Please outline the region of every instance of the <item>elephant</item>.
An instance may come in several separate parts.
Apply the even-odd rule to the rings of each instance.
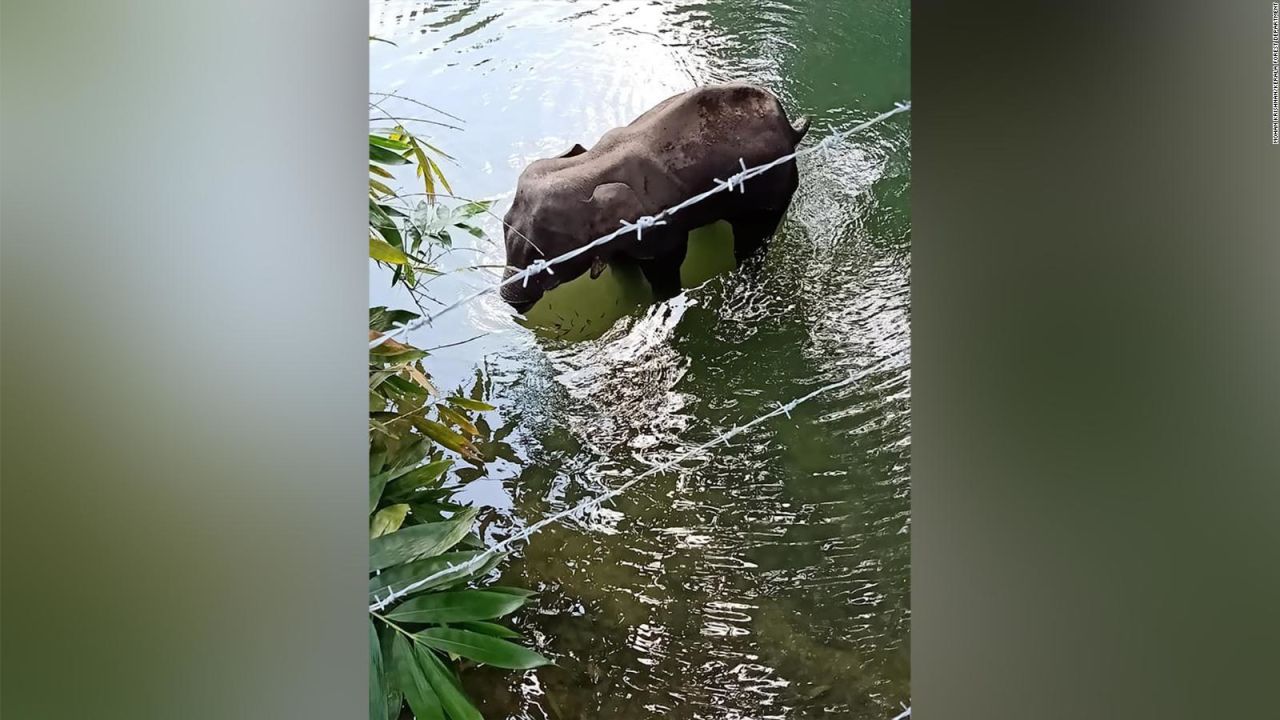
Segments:
[[[521,173],[511,206],[504,218],[506,279],[534,263],[567,253],[642,217],[652,216],[714,186],[743,168],[763,164],[793,152],[809,128],[808,118],[800,117],[793,126],[779,100],[766,89],[742,82],[699,87],[666,99],[625,126],[608,130],[590,150],[578,144],[559,156],[532,161]],[[501,297],[520,314],[528,311],[549,289],[589,272],[594,280],[610,262],[637,264],[660,301],[680,292],[679,270],[687,251],[688,231],[723,219],[733,227],[735,255],[739,263],[760,248],[779,226],[799,182],[794,158],[746,182],[663,218],[665,223],[644,228],[639,238],[631,231],[572,259],[502,286]]]

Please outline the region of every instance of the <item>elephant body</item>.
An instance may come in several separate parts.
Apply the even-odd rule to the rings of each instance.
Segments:
[[[559,256],[618,229],[620,223],[659,212],[708,189],[741,169],[740,160],[750,168],[792,152],[809,126],[804,117],[793,127],[778,99],[762,88],[736,83],[702,87],[668,98],[626,126],[607,131],[590,150],[576,145],[561,156],[533,161],[520,175],[514,200],[504,219],[507,277],[537,260]],[[607,263],[637,263],[660,299],[679,292],[679,269],[686,253],[688,231],[723,219],[733,226],[736,256],[740,260],[757,249],[776,230],[799,183],[794,159],[746,182],[745,189],[721,192],[666,218],[666,224],[645,229],[640,239],[628,232],[593,250],[554,267],[554,274],[542,272],[502,288],[502,297],[520,313],[531,307],[548,290],[588,272],[595,278]]]

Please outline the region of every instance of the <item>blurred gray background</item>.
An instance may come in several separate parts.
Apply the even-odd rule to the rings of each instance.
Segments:
[[[365,555],[362,357],[367,293],[361,233],[367,69],[366,6],[305,2],[196,4],[4,2],[0,19],[0,348],[3,716],[8,717],[359,717],[365,706],[363,604]],[[1277,149],[1269,142],[1270,3],[1137,3],[981,9],[921,1],[913,12],[913,700],[918,718],[1268,717],[1277,643],[1277,407]]]

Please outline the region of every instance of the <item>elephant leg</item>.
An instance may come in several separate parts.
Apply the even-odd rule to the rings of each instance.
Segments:
[[[749,204],[740,205],[744,210],[735,217],[728,218],[733,229],[735,258],[739,266],[749,257],[758,251],[777,230],[790,205],[799,184],[799,176],[796,162],[792,161],[775,172],[781,173],[768,184],[755,186],[756,196],[752,197],[752,189],[748,190]]]
[[[649,259],[639,260],[638,263],[646,279],[651,286],[656,300],[662,301],[673,297],[681,292],[680,269],[687,252],[687,241],[674,243],[672,250]]]
[[[735,258],[739,267],[749,257],[761,248],[767,239],[775,233],[785,214],[785,208],[778,210],[763,210],[739,216],[729,221],[733,230]]]

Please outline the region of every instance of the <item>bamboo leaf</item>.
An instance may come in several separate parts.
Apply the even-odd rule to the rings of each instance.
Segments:
[[[392,663],[395,670],[397,682],[417,720],[445,720],[444,708],[420,666],[416,654],[403,635],[397,633],[392,642]]]
[[[369,149],[369,157],[371,161],[384,165],[405,165],[410,163],[409,159],[391,150],[377,145],[373,143],[371,138]]]
[[[411,364],[405,366],[405,370],[413,380],[430,394],[435,395],[439,395],[439,391],[435,387],[422,372]]]
[[[518,639],[522,638],[522,635],[514,630],[495,623],[476,621],[464,621],[457,624],[459,628],[469,630],[483,634],[501,638]]]
[[[416,650],[421,668],[451,720],[483,720],[483,717],[466,696],[453,675],[438,657],[431,650],[418,646]]]
[[[411,135],[406,138],[411,148],[411,153],[416,160],[417,164],[416,171],[417,175],[423,178],[424,186],[429,202],[433,197],[435,193],[432,169],[433,163],[426,155],[416,139]]]
[[[470,410],[477,411],[491,411],[496,410],[496,407],[481,401],[458,396],[451,396],[447,398],[447,402],[453,405]]]
[[[456,214],[458,218],[465,220],[487,211],[491,206],[493,201],[478,201],[471,202],[459,208]]]
[[[378,633],[381,648],[386,708],[387,717],[392,720],[399,717],[403,703],[403,696],[398,686],[393,659],[392,639],[400,634],[383,623]]]
[[[389,365],[399,365],[415,361],[427,357],[426,352],[397,344],[393,345],[394,340],[390,340],[375,348],[370,348],[370,355],[375,357],[375,362],[387,363]],[[394,375],[386,379],[386,383],[394,385],[403,390],[402,386],[395,381],[399,381],[411,389],[418,387]],[[371,340],[378,335],[375,333]]]
[[[440,554],[457,544],[468,532],[476,517],[476,508],[468,508],[450,520],[407,527],[373,539],[370,543],[370,570],[381,570],[405,563]]]
[[[436,649],[470,659],[480,663],[510,669],[528,669],[549,664],[551,662],[538,653],[505,640],[487,635],[466,630],[440,627],[433,627],[414,634],[422,643]]]
[[[482,554],[482,551],[454,551],[389,568],[370,578],[369,589],[371,597],[384,597],[393,591],[399,592],[412,583],[442,571],[451,566],[460,566]],[[411,595],[453,583],[476,574],[478,568],[444,575],[439,579],[415,588]]]
[[[525,599],[511,594],[487,592],[480,590],[460,590],[462,591],[439,592],[423,595],[400,604],[388,617],[406,622],[435,624],[477,620],[488,620],[504,616],[521,607]]]
[[[370,246],[369,255],[371,259],[392,264],[404,264],[408,262],[408,257],[401,250],[382,240],[376,239],[371,237],[369,242]]]
[[[421,418],[413,418],[412,421],[414,426],[425,435],[444,447],[457,453],[470,460],[479,460],[480,456],[474,447],[466,438],[438,422]]]
[[[374,134],[369,134],[369,140],[370,144],[386,149],[401,153],[410,149],[410,145],[397,139],[394,139]]]
[[[473,437],[480,435],[478,428],[465,416],[459,412],[443,404],[437,404],[436,408],[441,420],[457,427]]]
[[[369,720],[387,720],[387,707],[381,647],[377,633],[371,618],[369,618],[370,664],[369,691]]]
[[[387,471],[376,475],[371,475],[369,479],[369,513],[373,513],[377,506],[379,500],[385,487],[391,476],[391,472]]]
[[[390,497],[400,498],[422,487],[434,487],[438,485],[445,472],[449,470],[454,461],[450,459],[446,459],[423,465],[398,478],[388,480],[384,493]]]
[[[389,310],[385,307],[370,308],[369,326],[371,331],[383,332],[390,329],[396,325],[402,325],[421,316],[416,313],[406,310]]]
[[[453,192],[446,179],[443,172],[435,161],[427,158],[429,169],[433,171],[447,193],[451,194]]]
[[[371,522],[370,537],[376,538],[395,531],[400,528],[409,510],[409,504],[396,504],[384,508],[375,514]]]
[[[522,598],[528,598],[538,593],[528,589],[505,586],[495,586],[484,588],[490,592],[499,592],[518,596]]]

